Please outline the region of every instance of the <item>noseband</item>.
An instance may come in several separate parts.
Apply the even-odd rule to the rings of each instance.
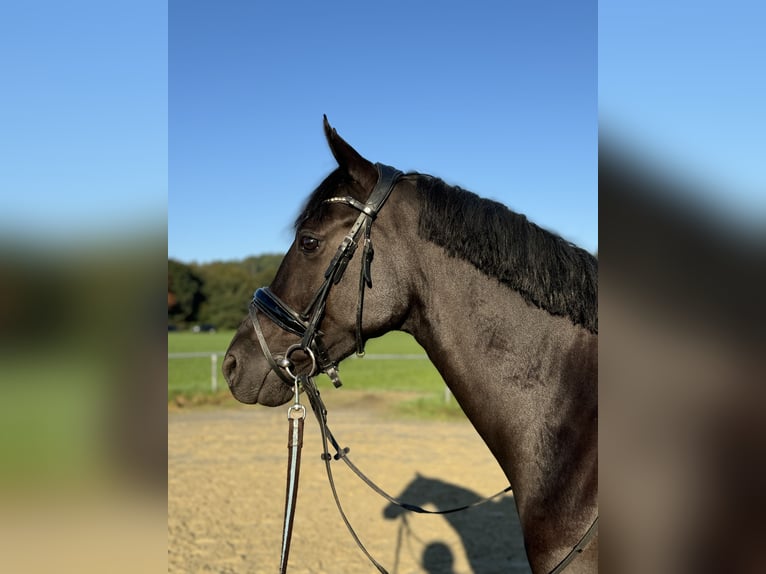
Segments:
[[[249,312],[259,343],[272,370],[284,381],[292,387],[295,381],[285,371],[290,363],[287,353],[276,357],[270,352],[257,316],[258,310],[282,329],[301,338],[299,346],[312,360],[316,366],[309,375],[319,371],[326,373],[337,388],[342,384],[339,377],[337,361],[331,360],[322,341],[322,333],[319,327],[324,315],[327,301],[331,287],[340,281],[359,244],[363,241],[363,251],[358,294],[356,322],[356,351],[361,357],[364,353],[364,341],[362,335],[362,319],[365,287],[372,287],[371,266],[374,253],[371,238],[372,223],[390,195],[402,172],[390,166],[377,163],[378,181],[365,204],[350,196],[339,196],[324,200],[324,204],[345,204],[361,212],[359,216],[341,243],[324,274],[324,281],[303,313],[296,311],[278,297],[267,286],[257,289],[249,306]]]

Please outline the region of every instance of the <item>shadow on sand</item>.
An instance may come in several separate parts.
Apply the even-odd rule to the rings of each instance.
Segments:
[[[509,495],[505,495],[464,511],[441,515],[429,515],[422,520],[446,520],[460,538],[472,572],[484,574],[501,573],[530,573],[525,553],[522,533],[513,498]],[[422,551],[420,561],[423,569],[430,574],[454,574],[455,555],[448,545],[440,541],[422,542],[412,527],[409,518],[414,514],[390,503],[383,509],[383,515],[387,520],[400,520],[400,525],[392,574],[397,574],[402,552]],[[436,479],[424,477],[418,474],[396,498],[404,502],[434,510],[443,510],[473,503],[483,498],[471,490]]]

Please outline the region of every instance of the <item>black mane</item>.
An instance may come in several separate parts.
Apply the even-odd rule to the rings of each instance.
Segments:
[[[555,315],[565,316],[594,333],[598,333],[597,303],[598,261],[593,255],[528,221],[525,216],[513,212],[502,204],[482,198],[458,187],[450,186],[438,178],[420,176],[417,185],[422,201],[418,233],[423,238],[445,248],[450,256],[462,258],[487,275],[495,278],[521,294],[525,300]]]
[[[594,333],[598,332],[597,302],[598,264],[596,257],[556,235],[528,221],[525,216],[514,212],[497,202],[481,198],[475,194],[455,186],[450,186],[440,179],[413,173],[422,202],[418,232],[419,236],[446,249],[450,256],[462,258],[490,277],[495,278],[521,294],[526,301],[555,315],[565,316]],[[295,222],[296,230],[309,219],[321,220],[327,212],[325,200],[338,194],[340,190],[354,183],[342,169],[336,169],[310,195]]]

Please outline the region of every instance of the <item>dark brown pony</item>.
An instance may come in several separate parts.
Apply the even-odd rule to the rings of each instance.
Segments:
[[[501,466],[512,485],[528,558],[534,573],[551,572],[581,539],[597,517],[597,261],[595,257],[504,207],[427,175],[412,173],[399,178],[371,228],[375,246],[370,285],[364,300],[361,334],[363,341],[396,329],[410,333],[422,345],[464,411]],[[339,165],[311,195],[296,221],[296,236],[272,284],[270,291],[293,309],[306,309],[325,280],[325,270],[360,212],[345,203],[327,202],[328,198],[350,197],[364,204],[378,181],[379,169],[349,146],[324,120],[328,144]],[[249,317],[241,324],[227,352],[223,369],[233,395],[241,402],[278,406],[292,399],[293,392],[266,359]],[[354,353],[362,253],[352,258],[342,279],[331,287],[319,328],[329,358],[335,363]],[[281,354],[301,339],[263,316],[259,322],[267,346]],[[597,572],[597,534],[567,568],[568,573]]]

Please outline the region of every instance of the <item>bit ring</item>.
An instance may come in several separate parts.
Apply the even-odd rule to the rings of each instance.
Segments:
[[[299,344],[294,344],[287,349],[283,360],[280,364],[287,372],[289,376],[295,379],[298,375],[293,372],[292,368],[294,365],[290,359],[291,354],[300,350],[310,358],[311,362],[311,369],[307,376],[313,376],[317,371],[317,367],[316,358],[313,351],[309,347],[304,347]]]

